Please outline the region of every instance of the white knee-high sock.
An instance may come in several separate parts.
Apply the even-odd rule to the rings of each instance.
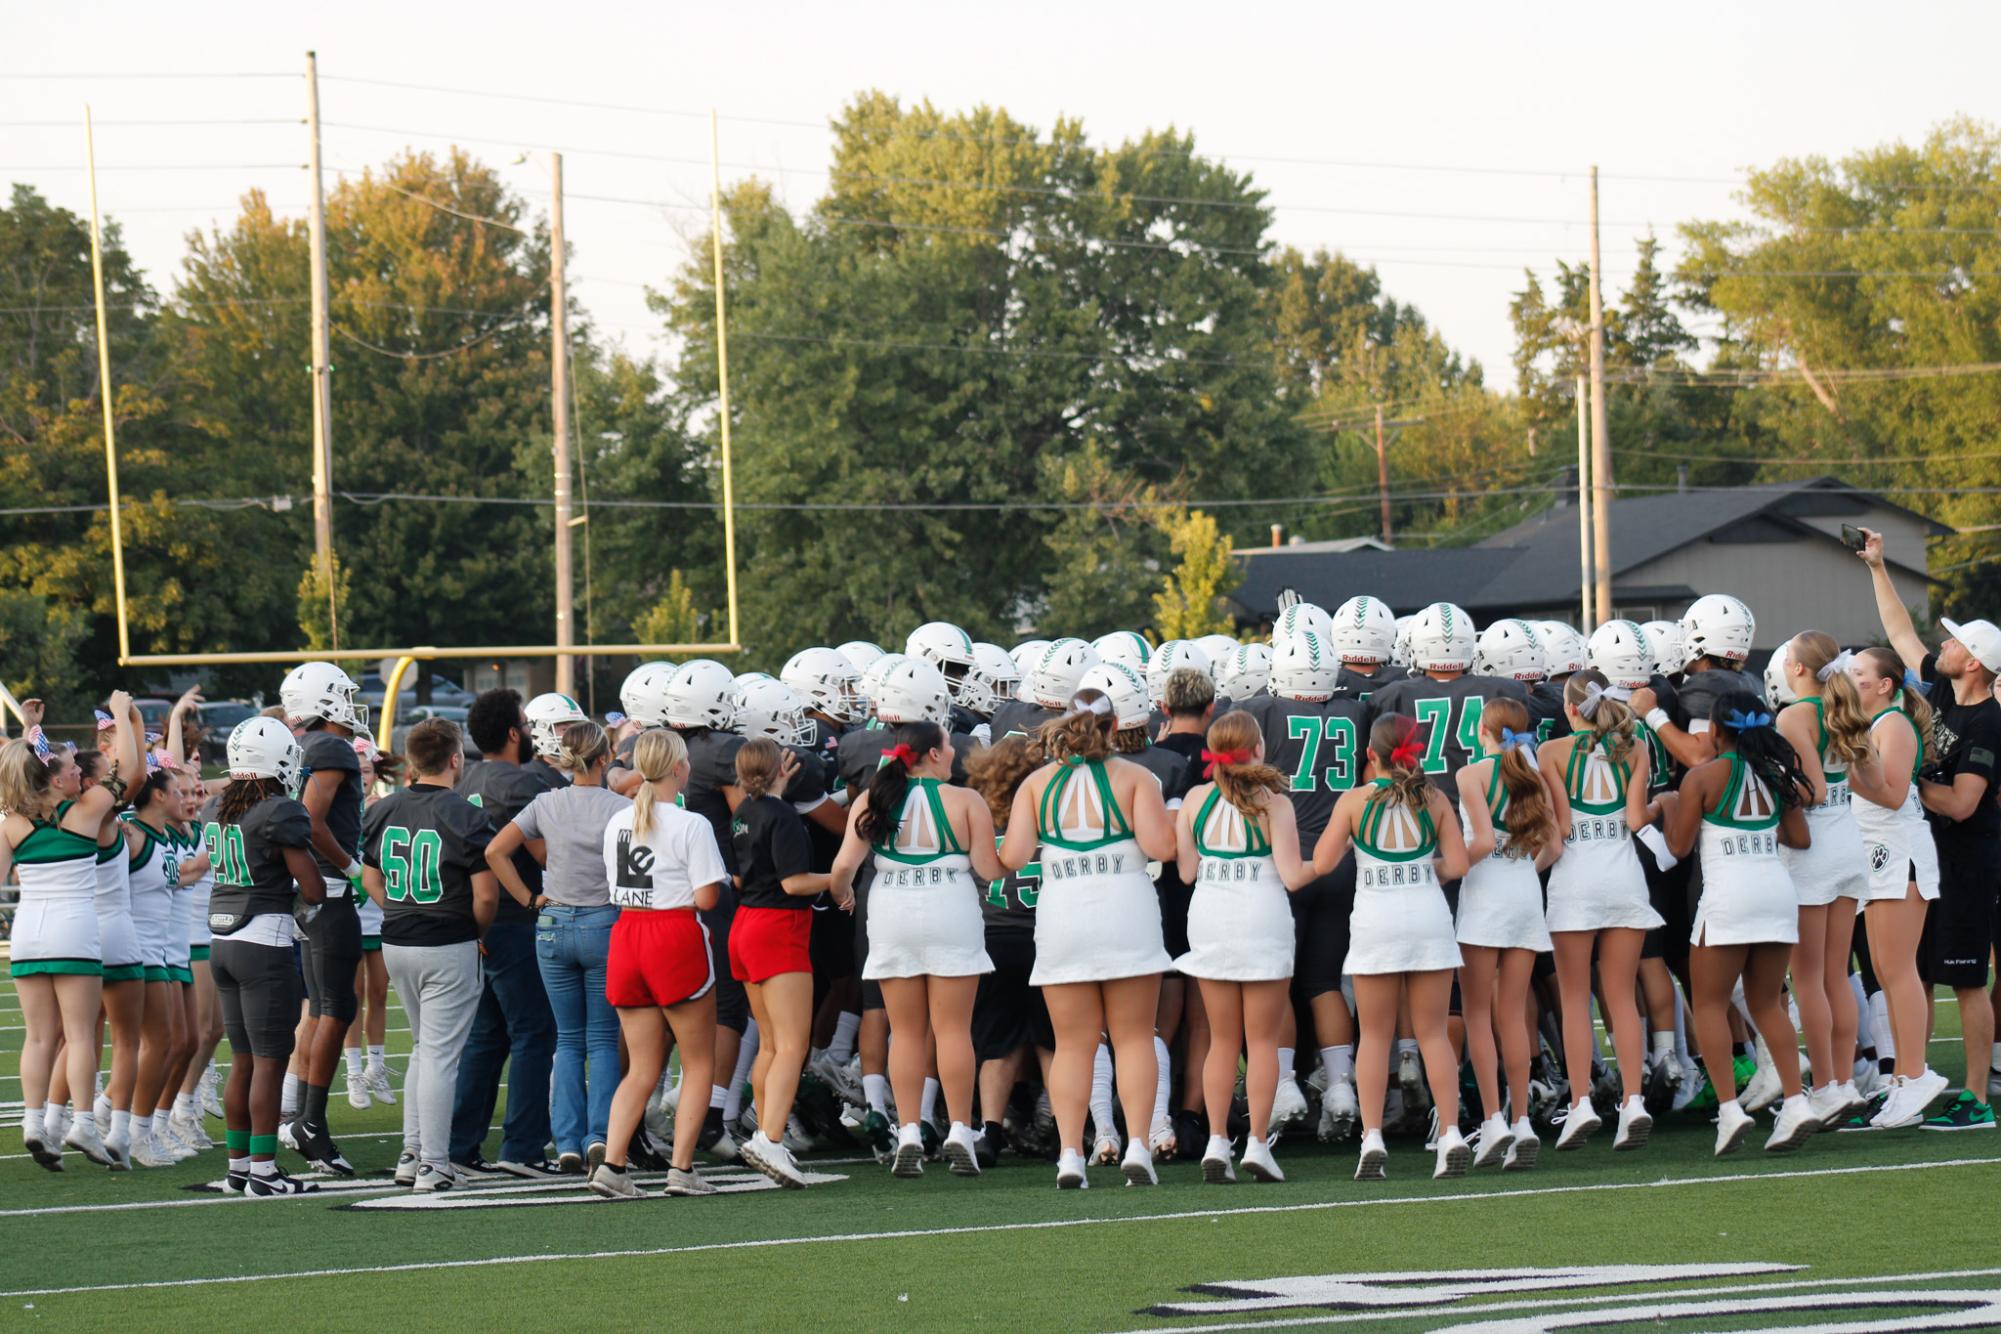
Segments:
[[[936,1105],[941,1089],[940,1081],[934,1077],[926,1076],[922,1087],[920,1106],[920,1119],[926,1122],[934,1120]]]
[[[1109,1047],[1101,1041],[1095,1053],[1089,1106],[1096,1133],[1102,1138],[1116,1133],[1113,1103],[1113,1063]]]
[[[844,1011],[839,1014],[833,1038],[827,1050],[829,1055],[836,1064],[844,1066],[854,1057],[861,1016],[858,1012]]]
[[[1856,1001],[1858,1022],[1857,1043],[1858,1051],[1875,1048],[1876,1044],[1872,1008],[1869,997],[1858,973],[1852,972],[1848,976],[1848,983]]]
[[[1157,1034],[1153,1038],[1157,1067],[1156,1099],[1153,1110],[1151,1129],[1156,1132],[1172,1125],[1172,1082],[1171,1053],[1165,1040]]]
[[[1889,1021],[1886,992],[1878,991],[1870,997],[1869,1008],[1879,1061],[1896,1059],[1897,1053],[1894,1032]]]
[[[1352,1044],[1339,1044],[1320,1047],[1320,1058],[1326,1070],[1330,1088],[1334,1080],[1345,1078],[1352,1081],[1354,1073],[1354,1049]]]

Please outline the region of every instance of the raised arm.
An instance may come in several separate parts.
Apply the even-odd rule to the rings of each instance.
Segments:
[[[1891,645],[1908,668],[1916,670],[1921,668],[1927,649],[1917,633],[1908,608],[1901,601],[1886,568],[1884,538],[1880,532],[1863,528],[1866,543],[1858,554],[1869,568],[1880,622]]]

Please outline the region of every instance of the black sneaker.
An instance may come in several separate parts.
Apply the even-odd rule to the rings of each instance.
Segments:
[[[943,1136],[930,1120],[919,1121],[920,1137],[926,1161],[938,1161],[942,1158]]]
[[[974,1149],[975,1162],[983,1171],[994,1167],[997,1163],[999,1147],[1005,1135],[1004,1128],[997,1122],[985,1122],[976,1139]]]
[[[697,1141],[697,1151],[706,1152],[722,1138],[725,1131],[723,1115],[721,1108],[711,1107],[707,1111],[701,1132]]]
[[[357,1171],[340,1151],[325,1126],[314,1126],[302,1120],[294,1123],[293,1132],[298,1152],[310,1162],[323,1169],[343,1177],[354,1177]]]
[[[655,1141],[642,1123],[636,1126],[628,1146],[628,1162],[630,1166],[646,1172],[665,1171],[670,1164],[671,1150]],[[605,1151],[603,1144],[591,1145],[592,1154],[591,1169],[593,1176],[597,1167],[603,1163]]]
[[[507,1174],[502,1168],[486,1160],[480,1152],[475,1151],[468,1160],[454,1160],[452,1165],[459,1175],[469,1180],[485,1180],[494,1179]]]
[[[531,1160],[517,1160],[503,1159],[494,1165],[497,1171],[518,1178],[536,1180],[553,1178],[564,1174],[562,1167],[544,1157]]]
[[[247,1193],[251,1175],[248,1171],[226,1171],[223,1187],[223,1192],[228,1195],[242,1196]]]
[[[318,1192],[318,1184],[293,1179],[280,1168],[270,1175],[262,1175],[252,1172],[245,1195],[251,1198],[272,1198]]]

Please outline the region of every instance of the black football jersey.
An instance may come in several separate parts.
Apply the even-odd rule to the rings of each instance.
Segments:
[[[1338,692],[1326,701],[1302,701],[1270,696],[1248,700],[1236,709],[1257,719],[1263,735],[1266,762],[1289,777],[1289,794],[1295,809],[1302,849],[1307,856],[1326,826],[1341,794],[1361,782],[1365,770],[1368,703]]]
[[[838,787],[850,793],[850,803],[866,790],[875,772],[881,765],[881,756],[895,745],[896,729],[872,723],[844,734],[840,739],[837,755]],[[950,783],[965,785],[965,759],[978,745],[975,739],[965,734],[947,733],[954,753]]]
[[[1542,681],[1529,685],[1526,702],[1538,743],[1569,735],[1572,730],[1565,712],[1562,685],[1549,681]]]
[[[689,776],[682,795],[682,805],[691,812],[703,816],[711,825],[728,870],[733,874],[737,872],[731,813],[723,788],[736,785],[735,756],[745,743],[745,737],[702,727],[681,733],[688,750]]]
[[[341,785],[326,814],[327,828],[341,848],[347,851],[351,859],[358,854],[364,793],[359,761],[351,740],[322,729],[305,733],[302,737],[302,775],[307,780],[319,772],[340,772],[343,776]],[[324,875],[338,879],[339,868],[332,867],[315,851],[315,857]]]
[[[1705,730],[1716,700],[1727,694],[1741,691],[1763,700],[1763,683],[1746,672],[1728,669],[1710,669],[1685,675],[1675,691],[1678,707],[1668,708],[1673,721],[1685,731]],[[1701,729],[1690,724],[1704,724]]]
[[[1060,711],[1023,701],[1007,701],[997,708],[990,722],[990,735],[997,741],[1008,735],[1018,733],[1032,737],[1042,724],[1061,716]]]
[[[1365,700],[1395,679],[1401,679],[1396,673],[1396,669],[1387,665],[1380,666],[1374,675],[1364,674],[1351,665],[1342,664],[1337,672],[1336,689]]]
[[[490,813],[453,790],[421,782],[384,798],[368,810],[363,826],[363,862],[383,874],[385,894],[383,939],[386,944],[405,946],[440,946],[477,939],[472,878],[486,869],[485,850],[493,835]]]
[[[1432,783],[1456,803],[1456,773],[1481,752],[1478,734],[1487,698],[1512,698],[1528,707],[1529,692],[1522,682],[1494,677],[1466,675],[1442,681],[1424,675],[1390,683],[1372,695],[1368,703],[1370,722],[1393,712],[1414,718],[1425,730],[1425,749],[1420,765]]]
[[[311,817],[302,803],[287,797],[269,796],[243,814],[235,824],[222,823],[218,814],[221,796],[208,801],[201,816],[204,843],[212,860],[215,878],[211,901],[212,926],[223,918],[227,933],[255,915],[291,912],[296,888],[284,854],[286,848],[310,848],[312,828]]]
[[[471,805],[483,812],[491,833],[496,834],[531,804],[540,793],[561,786],[548,766],[536,763],[518,764],[503,760],[480,760],[465,765],[455,791]],[[523,848],[510,859],[533,895],[541,893],[543,881],[542,866]],[[537,911],[521,905],[503,891],[496,921],[533,922]]]

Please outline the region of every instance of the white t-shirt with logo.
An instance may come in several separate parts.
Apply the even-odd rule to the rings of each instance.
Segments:
[[[613,817],[604,830],[603,852],[611,902],[624,907],[644,909],[682,909],[695,907],[694,893],[698,887],[727,881],[729,876],[709,820],[666,802],[654,804],[651,830],[645,839],[634,838],[632,808],[628,807]]]

